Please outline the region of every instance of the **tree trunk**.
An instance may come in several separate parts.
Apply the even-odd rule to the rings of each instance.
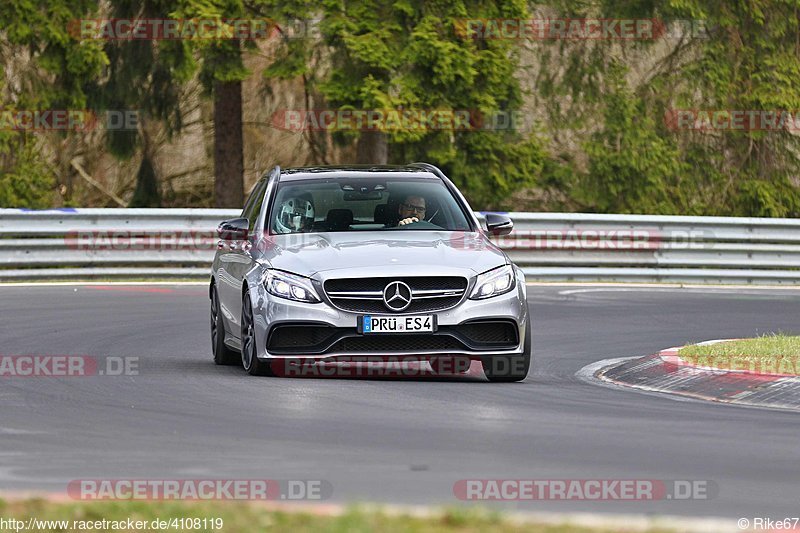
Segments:
[[[147,151],[145,151],[137,176],[137,185],[128,207],[133,208],[155,208],[161,206],[161,197],[159,189],[159,185],[152,162]]]
[[[372,131],[363,131],[359,137],[357,145],[357,164],[371,164],[384,165],[388,163],[388,140],[385,133]]]
[[[242,104],[242,82],[214,82],[214,159],[215,185],[215,206],[221,208],[241,208],[244,200],[244,186]]]

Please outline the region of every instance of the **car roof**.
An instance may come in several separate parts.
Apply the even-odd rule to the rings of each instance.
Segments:
[[[280,182],[330,178],[349,178],[354,179],[384,177],[407,178],[441,180],[437,175],[424,166],[408,165],[349,165],[345,166],[316,166],[287,168],[281,170]]]

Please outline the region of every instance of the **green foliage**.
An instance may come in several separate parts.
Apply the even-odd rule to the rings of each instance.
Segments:
[[[675,141],[668,136],[660,136],[654,119],[648,114],[646,101],[631,94],[624,82],[624,69],[618,66],[608,73],[609,85],[607,91],[603,129],[595,133],[585,145],[585,150],[589,158],[589,173],[585,180],[589,195],[583,202],[603,212],[637,213],[642,212],[660,214],[674,211],[681,197],[676,194],[681,175],[686,172],[686,165],[682,164]]]
[[[499,511],[462,506],[434,511],[424,516],[415,516],[373,506],[352,506],[335,515],[290,507],[276,512],[264,506],[238,502],[200,501],[117,501],[65,502],[28,499],[11,501],[5,506],[0,502],[0,511],[24,523],[33,518],[43,521],[63,521],[84,523],[104,520],[124,523],[130,519],[150,523],[155,520],[180,517],[190,524],[222,523],[226,531],[290,531],[296,533],[363,533],[375,531],[390,533],[499,533],[612,533],[609,528],[572,526],[568,524],[543,523],[532,518],[524,519],[507,517]],[[641,528],[642,533],[668,533],[662,528]],[[64,531],[57,528],[48,531]]]
[[[243,44],[238,40],[232,39],[198,39],[182,45],[200,53],[200,78],[208,92],[213,91],[213,82],[223,82],[242,81],[250,75],[250,71],[244,67],[242,55],[242,46],[251,49],[255,48],[255,42],[245,40]],[[169,16],[177,18],[193,18],[222,21],[224,19],[241,19],[252,15],[245,6],[243,0],[180,0],[177,7]],[[253,4],[258,5],[259,1]]]
[[[249,40],[142,41],[81,41],[69,34],[74,21],[83,18],[247,18],[320,20],[320,39],[284,39],[279,47],[268,45],[276,60],[261,73],[265,78],[302,79],[309,94],[329,109],[469,110],[472,116],[522,110],[523,100],[519,77],[531,75],[536,107],[545,120],[532,131],[515,129],[464,131],[384,128],[391,163],[426,160],[441,166],[479,209],[564,209],[609,212],[800,217],[800,137],[796,131],[682,131],[668,128],[664,116],[671,109],[791,111],[800,110],[800,0],[706,2],[702,0],[549,0],[538,2],[533,14],[524,0],[250,0],[112,0],[105,5],[95,0],[6,0],[0,3],[0,45],[6,58],[31,58],[26,70],[7,59],[0,74],[4,109],[137,109],[143,121],[163,123],[171,135],[184,127],[180,105],[187,83],[197,74],[209,92],[217,82],[239,82],[251,76],[243,59],[257,47]],[[466,38],[457,31],[459,19],[538,18],[617,18],[703,21],[704,32],[653,41],[536,41],[532,74],[520,68],[520,50],[529,44],[514,40]],[[53,195],[55,178],[38,153],[39,135],[0,130],[0,205],[45,207]],[[141,131],[108,131],[107,147],[121,159],[154,148]],[[158,205],[158,177],[143,163],[133,204]],[[334,133],[334,141],[352,146],[361,132]],[[519,204],[521,196],[536,199]]]
[[[325,99],[329,108],[342,109],[384,110],[388,109],[469,111],[472,117],[519,110],[522,103],[519,81],[516,77],[518,64],[518,43],[501,40],[484,41],[467,38],[456,31],[457,21],[468,18],[527,17],[526,4],[518,0],[501,2],[400,0],[325,1],[319,8],[321,19],[320,28],[331,66],[330,73],[310,81]],[[515,130],[448,131],[422,128],[400,129],[385,127],[391,162],[403,163],[422,159],[438,164],[463,188],[470,201],[485,208],[510,207],[509,194],[534,184],[545,156],[537,136],[526,137]],[[264,74],[275,77],[291,77],[308,71],[305,67],[312,52],[309,46],[301,50],[296,43],[287,42],[281,58]],[[310,14],[302,3],[278,2],[284,16],[301,18]],[[336,136],[346,142],[352,142],[357,133]],[[298,53],[306,53],[304,62],[297,61]],[[285,64],[282,58],[294,56],[294,61]]]
[[[740,184],[738,188],[737,200],[740,210],[750,216],[763,217],[800,217],[800,192],[797,186],[785,181],[775,179],[771,180],[749,179]]]
[[[800,109],[800,46],[800,3],[795,0],[771,0],[760,2],[706,2],[701,0],[603,1],[578,4],[553,0],[547,3],[563,17],[683,19],[703,23],[699,25],[686,24],[683,28],[704,29],[670,41],[616,43],[612,41],[546,44],[538,86],[549,116],[549,135],[559,137],[562,130],[595,129],[583,148],[588,159],[588,168],[572,165],[582,184],[569,193],[584,209],[608,212],[799,217],[800,138],[792,131],[673,131],[664,126],[664,112],[671,109],[792,111]],[[641,80],[620,67],[631,64],[638,54],[659,54],[660,59]],[[602,124],[592,127],[587,117],[604,116]]]
[[[0,5],[0,26],[3,30],[0,40],[0,47],[14,59],[30,58],[30,68],[7,72],[5,64],[0,65],[1,85],[4,96],[1,106],[6,110],[85,109],[88,103],[86,85],[99,74],[108,62],[100,45],[95,42],[78,42],[68,34],[73,20],[93,14],[98,4],[91,0],[4,0]],[[0,132],[0,206],[42,208],[51,206],[55,195],[55,177],[43,162],[37,135],[19,131],[7,130]]]
[[[189,47],[183,41],[112,40],[104,42],[104,51],[110,62],[99,83],[93,85],[90,102],[97,110],[136,110],[141,122],[157,121],[166,126],[169,135],[179,132],[184,125],[180,102],[184,87],[183,83],[189,80],[197,67]],[[112,19],[154,19],[168,17],[173,6],[172,2],[161,0],[134,1],[128,0],[113,0],[110,4]],[[123,159],[131,158],[144,143],[141,131],[120,129],[106,131],[107,146],[112,154]]]
[[[0,206],[14,208],[44,208],[51,207],[55,194],[55,180],[53,175],[43,162],[34,142],[21,142],[18,136],[2,135],[0,139]]]
[[[107,60],[99,43],[94,41],[78,41],[68,34],[73,21],[95,13],[98,7],[97,2],[92,0],[4,0],[0,5],[0,25],[3,29],[4,39],[11,46],[27,50],[37,66],[47,75],[26,77],[30,87],[16,95],[19,99],[18,104],[23,108],[42,108],[83,109],[86,105],[85,83],[100,73]]]

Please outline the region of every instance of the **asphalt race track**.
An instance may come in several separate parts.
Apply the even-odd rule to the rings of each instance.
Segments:
[[[333,501],[460,505],[453,493],[454,482],[464,479],[600,479],[711,480],[719,487],[719,496],[705,501],[568,501],[504,502],[502,508],[564,512],[634,513],[726,517],[792,517],[800,514],[800,414],[686,401],[598,386],[574,376],[584,366],[603,359],[642,355],[690,341],[747,336],[773,331],[800,332],[800,291],[640,288],[636,289],[529,286],[534,336],[534,369],[526,381],[516,384],[489,384],[480,376],[456,376],[450,379],[326,379],[249,377],[239,368],[214,366],[210,353],[207,288],[200,286],[75,286],[0,287],[0,355],[59,354],[139,358],[139,376],[47,377],[0,377],[0,491],[44,490],[64,494],[70,479],[320,479],[333,484]]]

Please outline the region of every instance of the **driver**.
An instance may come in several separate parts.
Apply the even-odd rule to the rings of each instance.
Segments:
[[[281,204],[276,221],[276,231],[279,233],[294,233],[311,231],[314,223],[315,217],[314,207],[312,198],[307,195],[288,198]]]
[[[404,225],[424,220],[426,212],[426,201],[424,197],[417,195],[409,195],[405,197],[404,201],[400,203],[398,208],[399,218],[398,226]]]

